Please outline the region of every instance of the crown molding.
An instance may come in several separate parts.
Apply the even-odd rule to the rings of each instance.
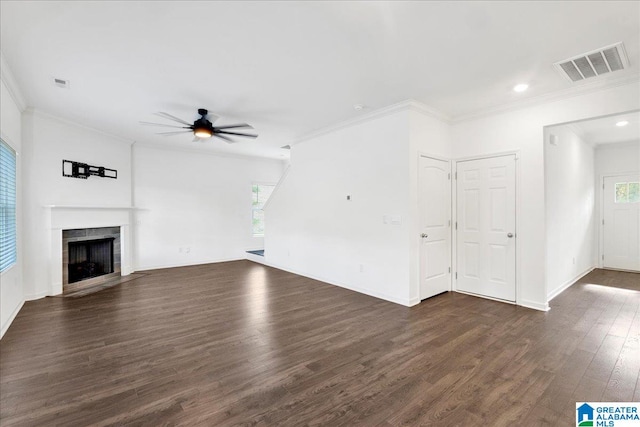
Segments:
[[[599,80],[582,85],[578,87],[573,87],[521,100],[486,108],[473,112],[452,117],[451,123],[455,124],[502,113],[518,110],[551,102],[564,100],[583,95],[604,90],[636,83],[640,85],[640,73],[634,73],[615,79]]]
[[[25,98],[17,83],[9,65],[2,51],[0,51],[0,76],[2,80],[7,88],[12,98],[18,107],[20,112],[24,112],[27,107],[27,103]]]
[[[303,135],[292,142],[288,144],[293,146],[302,142],[312,139],[346,128],[350,127],[376,119],[388,116],[403,111],[415,111],[437,119],[450,124],[450,118],[445,114],[423,103],[413,99],[408,99],[385,107],[383,107],[372,111],[354,118],[343,121],[336,124],[327,126]]]
[[[120,142],[126,143],[130,145],[134,143],[134,141],[126,138],[103,131],[89,126],[83,125],[68,119],[64,118],[43,110],[29,107],[23,112],[26,114],[30,114],[34,116],[38,116],[50,119],[74,127],[87,131],[95,132],[104,136],[118,140]]]

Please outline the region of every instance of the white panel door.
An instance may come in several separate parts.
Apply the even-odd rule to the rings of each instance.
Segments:
[[[419,171],[419,204],[421,233],[420,258],[420,299],[424,299],[450,290],[450,266],[451,240],[450,221],[451,203],[450,162],[420,156]]]
[[[614,269],[640,271],[640,196],[639,191],[640,175],[629,175],[628,176],[604,177],[603,204],[603,242],[604,252],[603,267]]]
[[[515,167],[515,155],[457,162],[457,221],[456,244],[457,276],[456,289],[462,291],[509,301],[515,301]]]

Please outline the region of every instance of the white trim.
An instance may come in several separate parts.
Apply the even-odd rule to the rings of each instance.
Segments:
[[[21,113],[27,108],[27,103],[25,98],[22,92],[19,87],[12,71],[3,53],[0,50],[0,77],[7,88],[13,100],[16,104]]]
[[[22,308],[25,302],[24,298],[21,301],[14,310],[5,323],[0,331],[0,339],[2,338],[9,328]]]
[[[604,79],[580,84],[580,86],[568,88],[508,103],[485,108],[472,112],[454,116],[451,121],[452,124],[475,120],[497,114],[509,112],[556,101],[560,101],[598,91],[605,90],[634,83],[640,83],[640,73],[629,74],[615,79]]]
[[[521,306],[527,308],[545,312],[550,310],[550,307],[548,303],[543,304],[526,300],[521,300],[519,304],[517,304]]]
[[[574,284],[583,277],[593,271],[597,267],[594,266],[587,268],[584,272],[580,273],[576,276],[574,278],[570,279],[554,290],[550,293],[549,293],[547,297],[547,301],[550,301]]]
[[[289,144],[292,147],[305,141],[342,129],[350,127],[375,119],[388,116],[403,111],[416,111],[435,118],[447,123],[451,122],[450,118],[446,114],[413,99],[409,99],[386,107],[380,108],[360,116],[339,122],[335,124],[324,127],[306,134]]]
[[[417,298],[407,299],[397,298],[386,294],[354,286],[351,286],[337,282],[328,280],[324,278],[303,273],[295,270],[282,267],[267,261],[265,256],[265,262],[261,264],[300,276],[305,277],[331,285],[336,286],[373,297],[394,303],[409,307],[417,304],[421,301]]]
[[[120,142],[132,145],[135,141],[116,135],[94,128],[89,126],[83,125],[68,119],[64,118],[43,110],[29,107],[23,113],[32,115],[35,117],[39,116],[43,117],[74,127],[87,131],[94,132],[117,140]]]
[[[138,266],[132,271],[138,272],[142,272],[151,270],[166,269],[171,268],[186,267],[200,265],[214,264],[218,263],[244,260],[247,258],[237,257],[231,258],[222,258],[211,260],[191,262],[192,263],[179,263],[163,265]]]
[[[40,299],[48,296],[52,296],[56,295],[52,293],[51,292],[50,286],[47,291],[44,291],[32,294],[28,294],[24,296],[25,301],[30,301]]]

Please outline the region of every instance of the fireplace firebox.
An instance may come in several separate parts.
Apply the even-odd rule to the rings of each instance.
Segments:
[[[74,283],[83,280],[104,275],[109,274],[114,272],[114,242],[115,238],[111,237],[98,239],[72,242],[68,242],[68,251],[69,255],[68,270],[68,283]]]

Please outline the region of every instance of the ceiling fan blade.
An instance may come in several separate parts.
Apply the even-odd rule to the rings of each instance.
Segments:
[[[155,115],[184,124],[188,126],[192,126],[192,123],[189,123],[184,120],[164,112],[158,112],[153,114],[155,114]]]
[[[213,134],[215,135],[224,134],[240,136],[245,137],[256,138],[259,136],[257,135],[247,134],[232,132],[222,131],[218,131]]]
[[[215,121],[219,119],[219,116],[216,115],[211,113],[208,113],[206,118],[213,124]]]
[[[228,143],[236,143],[236,141],[235,141],[230,138],[223,135],[217,134],[217,133],[212,136],[214,136],[224,140]]]
[[[229,125],[214,127],[215,130],[223,129],[240,128],[248,128],[252,129],[254,128],[250,125],[245,123],[240,123],[242,124],[237,124]]]
[[[167,132],[155,133],[158,135],[168,136],[173,135],[189,133],[191,133],[190,129],[189,131],[179,131]]]
[[[139,124],[147,126],[157,126],[175,128],[188,129],[188,127],[184,126],[169,125],[165,124],[156,123],[141,121],[140,120]]]

